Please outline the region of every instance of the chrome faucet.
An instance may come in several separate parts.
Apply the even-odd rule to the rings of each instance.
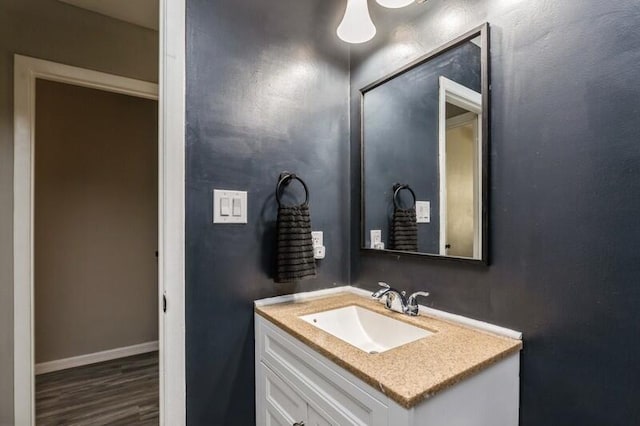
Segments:
[[[405,291],[399,291],[393,288],[386,283],[380,282],[377,284],[382,287],[382,288],[372,294],[372,298],[379,299],[386,296],[385,301],[385,305],[387,309],[413,316],[419,315],[418,314],[419,309],[417,301],[417,296],[429,296],[429,292],[420,291],[413,293],[407,299]]]

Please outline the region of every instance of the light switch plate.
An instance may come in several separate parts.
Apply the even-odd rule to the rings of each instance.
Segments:
[[[247,224],[247,192],[245,191],[224,190],[214,189],[213,194],[213,223],[232,224]],[[226,200],[224,208],[222,208],[223,200]]]
[[[382,237],[381,230],[370,230],[370,248],[377,248],[376,246],[382,242]]]
[[[416,209],[417,223],[430,223],[430,201],[416,201]]]

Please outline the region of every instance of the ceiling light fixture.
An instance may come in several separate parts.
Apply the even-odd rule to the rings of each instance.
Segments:
[[[410,5],[410,4],[415,2],[415,0],[376,0],[378,4],[384,7],[389,8],[401,8]]]
[[[359,43],[363,43],[372,39],[376,33],[376,28],[370,16],[367,3],[367,0],[347,0],[347,4],[344,16],[336,31],[339,38],[346,42],[355,44]]]

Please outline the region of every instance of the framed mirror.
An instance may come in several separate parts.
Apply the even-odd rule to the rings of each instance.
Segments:
[[[488,186],[489,103],[489,26],[485,24],[412,63],[361,89],[361,240],[363,249],[412,254],[487,264]]]

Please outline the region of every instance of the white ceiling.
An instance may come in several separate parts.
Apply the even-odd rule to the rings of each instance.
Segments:
[[[158,0],[59,0],[59,1],[98,13],[120,20],[158,31],[158,19],[159,9]]]

